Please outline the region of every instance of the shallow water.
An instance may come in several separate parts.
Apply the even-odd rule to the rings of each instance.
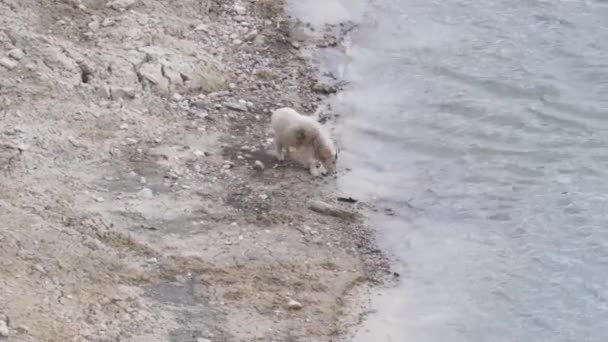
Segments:
[[[355,341],[553,341],[608,341],[608,101],[608,1],[576,1],[377,0],[368,5],[361,27],[352,34],[345,77],[352,85],[334,100],[335,110],[341,114],[338,131],[342,142],[341,164],[353,170],[340,177],[341,188],[362,199],[376,201],[379,207],[392,208],[397,215],[390,217],[381,212],[371,219],[384,245],[397,256],[401,285],[372,300],[377,313],[372,315],[357,334]]]

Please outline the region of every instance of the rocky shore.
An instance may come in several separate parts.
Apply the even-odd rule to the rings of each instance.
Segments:
[[[339,44],[344,26],[327,27],[322,33],[287,17],[281,0],[234,1],[164,0],[0,0],[0,279],[0,338],[12,341],[338,341],[349,326],[358,322],[362,313],[357,311],[361,290],[380,282],[389,270],[360,214],[362,204],[336,200],[335,177],[313,178],[302,168],[290,163],[278,163],[272,153],[272,137],[267,127],[271,110],[288,105],[301,111],[331,119],[331,112],[322,105],[324,97],[340,88],[331,75],[318,75],[313,62],[315,48]]]

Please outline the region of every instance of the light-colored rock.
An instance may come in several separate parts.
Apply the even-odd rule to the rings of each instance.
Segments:
[[[246,8],[244,6],[240,5],[236,4],[238,5],[234,5],[234,7],[233,7],[235,11],[238,15],[245,15],[246,13]]]
[[[299,302],[295,300],[291,299],[290,299],[286,305],[288,309],[293,310],[299,310],[303,308],[303,305]]]
[[[147,188],[144,188],[137,193],[138,198],[145,199],[149,199],[154,197],[153,191],[151,189]]]
[[[98,19],[94,19],[94,20],[88,23],[88,25],[89,29],[93,32],[98,32],[101,26],[101,25]]]
[[[101,22],[101,26],[103,27],[107,27],[112,26],[115,24],[115,20],[112,18],[108,18],[110,17],[106,18]]]
[[[0,315],[0,337],[4,337],[5,338],[9,336],[8,319],[9,318],[3,315]]]
[[[240,39],[235,39],[232,41],[233,45],[240,45],[244,42]]]
[[[203,157],[207,156],[207,153],[203,151],[197,150],[196,150],[192,153],[197,157]]]
[[[7,57],[0,59],[0,66],[1,66],[9,70],[11,70],[17,67],[18,66],[18,62]]]
[[[137,92],[135,88],[129,87],[112,87],[108,90],[110,90],[110,97],[114,100],[125,99],[134,99],[136,95]]]
[[[234,102],[226,102],[225,101],[224,106],[230,109],[238,111],[245,112],[248,110],[246,103]]]
[[[197,25],[194,29],[196,31],[200,31],[207,32],[208,34],[208,29],[207,25],[203,24],[201,24]]]
[[[197,342],[212,342],[210,339],[204,338],[197,338]]]
[[[256,160],[253,166],[254,169],[259,171],[263,171],[265,168],[265,166],[263,162],[259,160]]]
[[[24,52],[20,49],[13,49],[8,52],[8,56],[16,60],[21,60],[24,56]]]
[[[145,63],[140,67],[139,72],[144,78],[150,82],[155,85],[168,85],[168,80],[164,78],[161,65],[157,63]]]
[[[255,29],[251,31],[244,36],[244,40],[246,41],[250,41],[254,40],[257,36],[258,34],[258,30],[255,30]]]
[[[335,207],[322,201],[316,200],[310,202],[309,209],[313,211],[321,214],[340,218],[345,219],[355,219],[355,213]]]
[[[116,0],[108,2],[106,6],[115,10],[120,11],[124,11],[131,8],[136,5],[137,1],[138,0]]]

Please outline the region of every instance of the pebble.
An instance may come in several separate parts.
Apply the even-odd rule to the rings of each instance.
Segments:
[[[232,41],[233,45],[240,45],[244,42],[243,41],[239,39],[235,39]]]
[[[210,339],[202,338],[197,338],[197,342],[212,342]]]
[[[33,269],[43,274],[46,274],[46,271],[42,265],[38,264],[37,264],[33,266]]]
[[[240,15],[245,15],[246,11],[246,8],[244,6],[238,5],[234,5],[234,9],[237,14]]]
[[[28,327],[24,325],[20,325],[15,328],[15,329],[18,333],[23,334],[27,334],[29,331],[29,327]]]
[[[151,189],[147,188],[144,188],[138,192],[137,195],[140,198],[148,199],[154,197],[153,191]]]
[[[244,40],[246,41],[250,41],[254,40],[257,36],[258,35],[258,31],[254,29],[254,30],[251,31],[244,36]]]
[[[255,170],[262,171],[265,169],[265,166],[263,162],[259,160],[256,160],[253,167]]]
[[[122,124],[118,127],[122,130],[127,130],[129,126],[127,123],[124,123]]]
[[[8,317],[3,315],[0,315],[0,337],[7,337],[9,336],[8,321]]]
[[[302,309],[303,305],[299,302],[295,300],[291,299],[290,299],[287,304],[287,308],[291,310],[298,310]]]
[[[268,195],[266,194],[263,194],[259,195],[259,198],[263,200],[264,200],[268,199]]]
[[[224,105],[225,106],[230,109],[232,109],[238,111],[245,112],[248,110],[247,105],[246,103],[241,103],[240,101],[238,102],[225,102]]]
[[[331,206],[331,205],[321,201],[315,200],[310,203],[309,209],[313,211],[321,214],[340,218],[345,219],[353,219],[356,215],[352,212]]]
[[[203,157],[207,156],[207,153],[203,151],[197,150],[196,150],[192,153],[197,157]]]
[[[8,52],[8,56],[16,60],[21,60],[24,56],[24,52],[20,49],[13,49]]]
[[[5,68],[9,70],[11,70],[17,67],[18,65],[19,64],[15,61],[7,57],[0,59],[0,65]]]
[[[114,1],[108,2],[106,6],[115,10],[120,11],[124,11],[135,5],[135,4],[137,0],[116,0]]]
[[[100,24],[98,20],[96,19],[92,21],[88,24],[89,29],[94,32],[98,31],[100,28]]]
[[[101,26],[103,27],[107,27],[111,26],[115,24],[115,20],[111,18],[106,18],[102,21]]]

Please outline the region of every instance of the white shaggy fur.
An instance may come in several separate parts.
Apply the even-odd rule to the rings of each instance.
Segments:
[[[278,159],[282,161],[285,157],[285,153],[289,151],[290,146],[306,153],[304,163],[310,170],[311,174],[315,175],[318,173],[316,160],[320,161],[328,171],[335,172],[336,166],[337,154],[333,143],[324,127],[311,117],[305,116],[300,114],[292,108],[281,108],[274,111],[271,118],[271,125],[274,132],[274,137],[277,154]]]

